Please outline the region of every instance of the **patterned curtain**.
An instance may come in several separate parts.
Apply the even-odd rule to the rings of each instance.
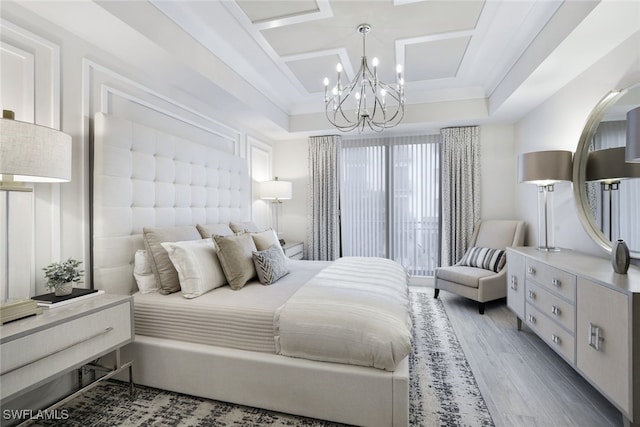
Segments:
[[[341,140],[340,136],[309,137],[309,161],[310,183],[308,205],[308,240],[309,244],[308,259],[313,260],[336,260],[340,255],[339,201],[339,156]]]
[[[443,266],[455,264],[463,255],[472,236],[475,223],[479,220],[480,206],[479,132],[478,127],[450,128],[442,129],[441,173],[442,205],[442,250],[441,262]]]

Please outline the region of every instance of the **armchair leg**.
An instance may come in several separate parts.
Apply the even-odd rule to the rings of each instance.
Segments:
[[[435,288],[434,291],[434,299],[437,299],[439,295],[439,291],[441,291],[437,288]]]
[[[480,315],[484,315],[485,308],[485,304],[486,303],[483,302],[479,303],[479,313]]]

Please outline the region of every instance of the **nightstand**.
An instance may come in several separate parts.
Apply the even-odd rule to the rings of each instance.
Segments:
[[[133,300],[131,296],[112,295],[104,294],[56,308],[45,309],[43,314],[23,319],[0,326],[0,380],[2,384],[0,395],[2,401],[13,399],[64,374],[80,368],[96,371],[96,380],[85,386],[79,373],[80,389],[47,409],[53,409],[95,386],[98,382],[108,378],[128,368],[130,385],[133,391],[132,376],[132,361],[124,362],[120,361],[120,348],[132,341],[134,335],[133,328]],[[91,364],[91,362],[111,352],[115,353],[115,366],[108,367]]]
[[[296,260],[302,260],[304,257],[304,246],[303,242],[289,242],[282,246],[283,251],[288,258]]]

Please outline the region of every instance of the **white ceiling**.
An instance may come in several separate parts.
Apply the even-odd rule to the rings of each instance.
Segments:
[[[168,74],[182,90],[206,104],[225,99],[225,106],[216,105],[227,115],[272,139],[289,138],[333,132],[324,116],[323,77],[335,82],[337,62],[342,63],[349,78],[358,69],[362,50],[362,39],[355,29],[360,23],[369,23],[373,28],[366,41],[366,56],[379,58],[378,74],[383,81],[394,82],[395,63],[401,64],[405,73],[407,106],[404,123],[393,131],[402,133],[432,131],[444,126],[516,121],[640,28],[639,2],[609,0],[604,2],[535,0],[502,1],[368,0],[270,0],[180,1],[151,0],[147,1],[83,2],[81,9],[76,2],[27,2],[22,5],[128,61],[137,60],[136,67],[142,69],[150,63],[154,74]],[[119,31],[111,40],[105,36],[116,22]],[[144,51],[149,58],[133,57],[131,51]],[[64,10],[72,7],[77,12],[73,20]],[[124,37],[129,48],[115,47]],[[159,67],[164,61],[168,64],[164,70]],[[78,23],[78,15],[82,16],[83,24]]]

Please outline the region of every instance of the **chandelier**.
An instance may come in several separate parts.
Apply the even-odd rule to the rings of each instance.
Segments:
[[[394,127],[400,123],[404,114],[404,80],[402,73],[401,65],[396,66],[396,84],[386,84],[378,79],[377,73],[378,59],[373,57],[372,63],[373,71],[369,68],[365,50],[365,40],[372,27],[368,24],[362,24],[357,27],[357,31],[362,35],[362,56],[361,65],[353,80],[344,85],[341,80],[342,64],[338,63],[337,68],[337,83],[329,92],[329,78],[324,79],[324,92],[325,110],[327,118],[331,124],[341,131],[346,132],[356,129],[361,133],[367,125],[373,131],[380,132],[387,128]]]

